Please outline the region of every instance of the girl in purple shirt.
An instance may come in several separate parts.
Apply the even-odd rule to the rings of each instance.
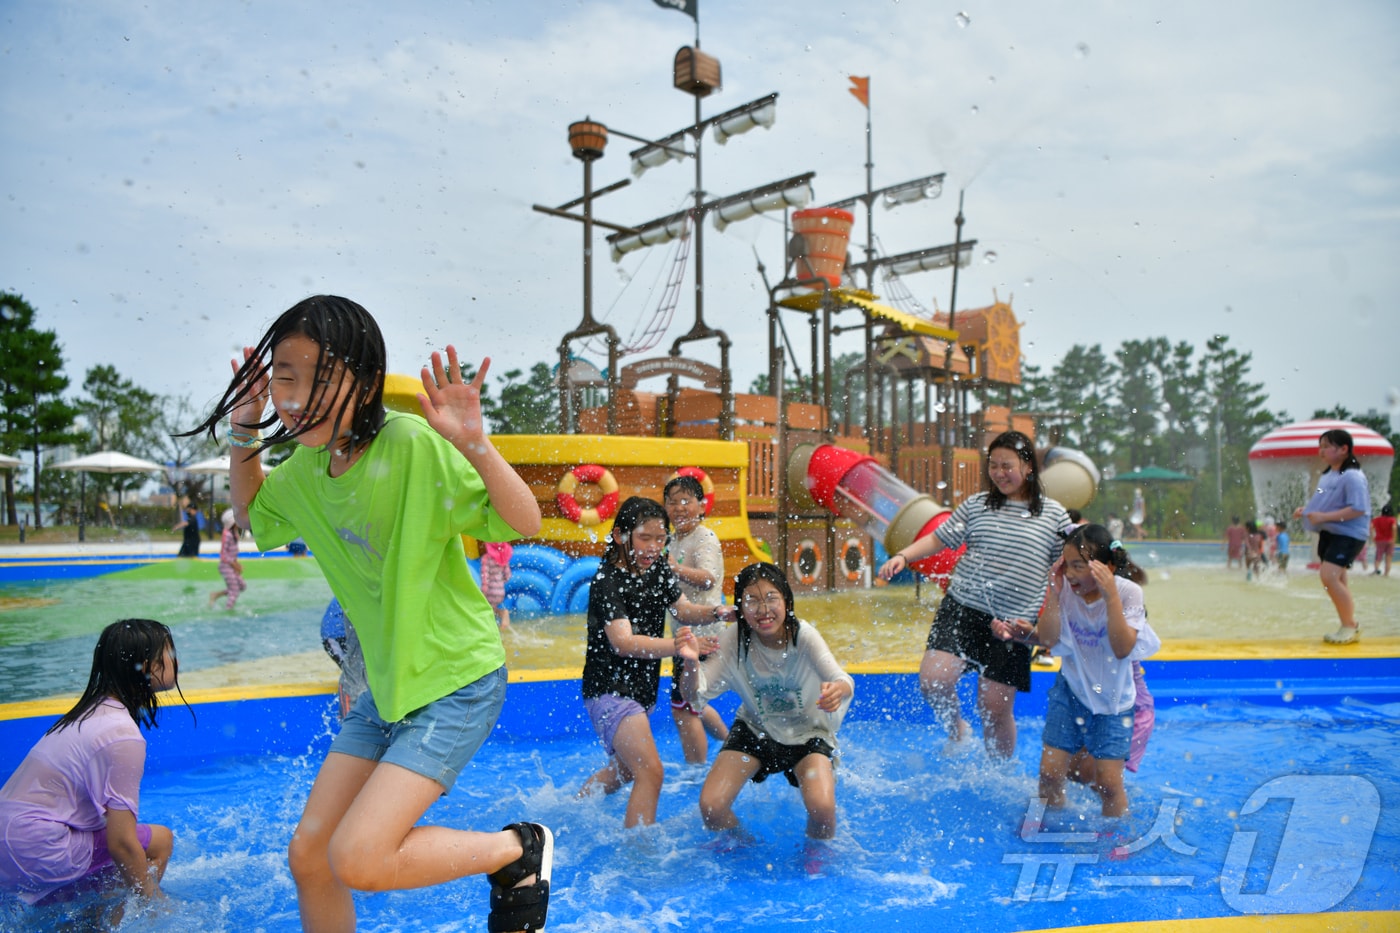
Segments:
[[[147,899],[163,897],[159,885],[174,846],[172,832],[164,826],[138,823],[137,814],[146,743],[140,727],[155,727],[158,709],[157,694],[177,686],[178,667],[170,628],[153,620],[129,619],[107,625],[98,639],[88,685],[76,705],[47,731],[0,789],[0,888],[31,904],[63,900],[87,891],[115,888]],[[105,919],[112,928],[120,921],[124,901],[118,900]]]

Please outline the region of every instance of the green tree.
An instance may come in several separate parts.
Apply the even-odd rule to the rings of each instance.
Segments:
[[[1059,425],[1061,444],[1081,451],[1098,464],[1108,464],[1114,446],[1115,420],[1112,405],[1117,368],[1105,355],[1100,345],[1086,346],[1075,344],[1056,366],[1049,377],[1051,405],[1049,417]]]
[[[1210,427],[1206,437],[1213,436],[1216,455],[1214,465],[1220,492],[1214,524],[1223,530],[1226,515],[1253,515],[1255,507],[1248,457],[1249,448],[1264,433],[1288,420],[1284,413],[1272,413],[1266,409],[1267,399],[1262,384],[1248,381],[1252,354],[1240,352],[1230,346],[1228,335],[1216,335],[1208,340],[1198,371],[1202,393],[1202,417]]]
[[[1160,437],[1161,411],[1163,404],[1161,373],[1158,364],[1167,343],[1162,337],[1146,340],[1127,340],[1115,351],[1116,403],[1112,418],[1118,443],[1119,460],[1126,451],[1126,461],[1117,465],[1130,469],[1153,465],[1167,466],[1158,451],[1156,441]]]
[[[72,428],[78,410],[61,397],[70,382],[63,374],[62,351],[55,333],[35,327],[35,309],[17,293],[0,292],[0,449],[29,449],[33,457],[33,481],[31,485],[36,527],[42,524],[40,484],[41,456],[45,448],[74,443]],[[5,471],[9,524],[19,523],[13,493],[13,471]]]
[[[88,370],[83,385],[84,396],[75,403],[85,423],[90,448],[97,451],[115,450],[146,458],[160,446],[155,417],[161,406],[160,396],[121,377],[115,368],[109,365],[99,365]],[[100,496],[109,490],[116,490],[119,507],[123,493],[138,490],[150,479],[146,474],[93,474],[88,482]]]
[[[494,397],[489,391],[483,391],[482,398],[483,413],[495,434],[548,434],[558,432],[557,396],[551,391],[554,383],[553,371],[547,363],[537,362],[531,368],[527,379],[523,370],[513,368],[498,377],[499,395]]]
[[[1012,405],[1016,411],[1031,413],[1047,412],[1052,410],[1054,397],[1051,377],[1045,374],[1039,366],[1023,361],[1021,375],[1023,380],[1017,385],[1013,386],[1012,395]]]
[[[1204,448],[1204,432],[1207,422],[1200,418],[1204,391],[1202,378],[1194,358],[1195,348],[1184,340],[1171,347],[1162,338],[1152,364],[1158,369],[1162,395],[1161,417],[1163,422],[1163,465],[1179,470],[1193,470],[1192,454]],[[1197,463],[1193,469],[1199,469],[1201,464]]]

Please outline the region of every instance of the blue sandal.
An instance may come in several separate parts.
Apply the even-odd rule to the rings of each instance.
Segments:
[[[514,933],[518,931],[543,931],[546,923],[553,855],[553,835],[548,828],[540,824],[521,822],[503,828],[516,831],[520,837],[523,850],[522,857],[487,876],[491,886],[488,933]],[[521,881],[533,875],[536,880],[528,886],[516,887]]]

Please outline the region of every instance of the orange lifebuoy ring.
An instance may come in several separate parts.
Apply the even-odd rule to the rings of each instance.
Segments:
[[[701,485],[704,495],[704,515],[709,516],[714,506],[715,494],[715,488],[713,482],[703,469],[691,466],[678,468],[668,479],[667,483],[681,476],[688,476],[697,480]]]
[[[791,557],[791,564],[793,575],[800,583],[809,585],[818,582],[821,576],[824,565],[822,551],[819,545],[813,540],[808,537],[799,541],[793,549]]]
[[[846,540],[842,546],[841,557],[841,565],[849,582],[859,582],[868,563],[866,550],[863,541],[855,536]],[[854,560],[851,558],[854,551]]]
[[[609,470],[596,464],[582,464],[574,467],[561,478],[556,488],[556,504],[564,516],[582,527],[594,526],[612,517],[616,512],[619,502],[618,484]],[[581,508],[574,495],[579,483],[596,484],[603,496],[595,507]]]

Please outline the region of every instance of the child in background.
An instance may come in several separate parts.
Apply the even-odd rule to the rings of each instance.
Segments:
[[[1227,553],[1227,570],[1233,567],[1238,560],[1241,567],[1246,566],[1244,557],[1247,531],[1238,516],[1233,516],[1230,523],[1225,532],[1225,541]],[[1114,534],[1111,527],[1110,534]]]
[[[369,686],[346,715],[316,778],[288,850],[303,928],[311,932],[352,930],[357,922],[352,891],[422,888],[473,874],[489,874],[492,930],[538,930],[546,925],[554,836],[545,826],[521,821],[493,834],[417,824],[431,804],[447,792],[494,727],[505,698],[505,654],[490,606],[471,577],[461,539],[465,533],[485,542],[535,534],[542,520],[534,495],[485,435],[479,399],[489,359],[468,384],[451,345],[422,369],[421,416],[383,410],[386,355],[380,328],[365,308],[343,297],[315,296],[290,307],[244,355],[216,409],[193,433],[214,432],[227,417],[231,445],[251,452],[232,457],[230,480],[234,510],[265,551],[304,537],[362,643]],[[291,440],[296,451],[264,477],[255,450]]]
[[[1063,555],[1052,568],[1044,611],[1035,627],[1021,620],[992,620],[993,633],[1002,640],[1036,641],[1063,658],[1061,670],[1049,694],[1040,771],[1040,795],[1049,807],[1065,806],[1064,786],[1073,756],[1083,748],[1089,752],[1085,767],[1093,767],[1093,788],[1101,799],[1103,816],[1120,817],[1129,811],[1122,775],[1132,742],[1135,689],[1132,663],[1150,656],[1160,648],[1160,640],[1147,624],[1141,587],[1115,571],[1127,570],[1127,556],[1102,526],[1088,525],[1075,529],[1066,540]]]
[[[836,829],[834,758],[837,732],[852,699],[855,681],[842,670],[817,630],[795,616],[793,593],[783,572],[770,563],[755,563],[744,568],[737,577],[734,593],[739,622],[721,633],[717,650],[701,660],[699,639],[687,629],[677,635],[678,652],[685,662],[680,677],[683,694],[690,705],[703,709],[706,701],[733,689],[744,700],[728,739],[719,753],[701,791],[700,810],[706,827],[713,830],[734,829],[740,824],[732,805],[747,782],[762,783],[770,774],[783,774],[789,783],[800,790],[808,816],[806,832],[813,839],[830,839]]]
[[[1382,575],[1382,561],[1384,561],[1384,576],[1389,577],[1396,540],[1396,530],[1397,524],[1393,508],[1389,503],[1382,507],[1380,515],[1371,521],[1371,532],[1375,545],[1375,575]]]
[[[587,795],[597,788],[609,795],[632,783],[623,826],[654,824],[664,773],[648,719],[658,700],[661,658],[676,656],[680,638],[665,638],[667,608],[679,620],[687,624],[717,623],[734,617],[731,608],[720,606],[700,606],[685,599],[664,555],[668,540],[666,513],[660,503],[641,497],[630,497],[618,510],[599,571],[591,583],[587,624],[587,646],[582,682],[584,705],[609,758],[608,763],[588,779],[579,795]],[[703,650],[713,650],[715,638],[701,639]]]
[[[159,704],[157,694],[177,686],[178,666],[170,628],[153,620],[131,619],[110,623],[98,637],[87,687],[76,704],[45,733],[0,790],[0,885],[28,904],[63,901],[91,890],[122,887],[144,899],[163,897],[159,884],[173,851],[173,834],[164,826],[139,823],[137,813],[147,745],[140,729],[156,727]],[[121,920],[121,903],[106,917],[106,927],[114,929]]]
[[[1248,582],[1255,577],[1261,575],[1264,567],[1264,556],[1265,536],[1255,521],[1249,521],[1245,523],[1246,533],[1245,556],[1246,577]]]
[[[509,611],[502,606],[505,595],[505,586],[511,577],[510,562],[514,551],[510,544],[502,542],[485,542],[480,561],[482,590],[495,615],[499,630],[503,632],[511,631]]]
[[[668,554],[671,570],[675,574],[683,595],[697,605],[723,605],[724,560],[721,545],[715,533],[703,524],[705,504],[703,485],[693,475],[679,475],[665,484],[663,501],[673,532]],[[684,700],[679,687],[680,658],[674,658],[670,701],[672,715],[679,736],[685,761],[692,764],[704,763],[708,757],[707,733],[721,742],[728,737],[729,731],[718,711],[709,706],[698,712]],[[717,636],[722,629],[719,625],[696,626],[695,633],[702,636]]]
[[[1305,528],[1318,534],[1317,552],[1319,557],[1321,581],[1338,615],[1340,628],[1323,636],[1324,642],[1331,644],[1353,644],[1359,639],[1359,628],[1354,617],[1354,602],[1348,585],[1347,572],[1357,555],[1364,551],[1369,526],[1370,502],[1368,481],[1355,455],[1352,435],[1344,429],[1330,429],[1319,436],[1319,456],[1326,465],[1318,481],[1317,490],[1305,505],[1295,510],[1294,517],[1302,519]]]
[[[239,596],[246,588],[246,583],[242,575],[242,566],[239,557],[239,539],[241,531],[236,522],[232,508],[225,510],[222,516],[223,531],[221,540],[219,572],[225,583],[225,589],[211,594],[209,600],[212,607],[220,597],[227,597],[225,609],[232,610]]]
[[[1287,521],[1282,521],[1277,523],[1278,534],[1277,539],[1276,567],[1279,573],[1286,575],[1290,555],[1291,539],[1288,529]]]

